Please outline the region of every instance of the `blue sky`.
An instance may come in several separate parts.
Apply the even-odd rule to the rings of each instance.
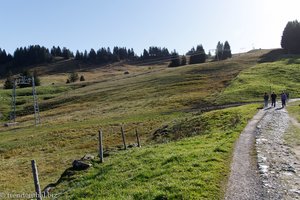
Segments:
[[[166,47],[170,50],[176,49],[182,55],[194,46],[201,43],[206,51],[215,48],[218,41],[228,40],[233,52],[242,52],[256,48],[275,48],[280,47],[280,42],[283,29],[288,21],[300,20],[300,0],[185,0],[50,0],[0,0],[0,16],[1,20],[0,41],[0,48],[4,49],[11,53],[18,47],[39,44],[51,49],[52,45],[70,48],[74,53],[77,49],[81,51],[92,48],[109,47],[118,46],[132,48],[139,54],[146,48],[153,46]]]

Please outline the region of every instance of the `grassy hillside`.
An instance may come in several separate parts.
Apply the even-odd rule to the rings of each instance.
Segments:
[[[296,153],[297,157],[299,157],[300,159],[300,126],[293,123],[290,124],[293,126],[291,126],[288,134],[286,134],[285,139],[287,143],[291,146],[293,151]],[[300,108],[299,101],[297,101],[288,104],[287,109],[290,115],[299,123],[300,121]]]
[[[260,91],[246,93],[251,88],[256,91],[255,83],[257,79],[250,80],[248,87],[244,87],[240,79],[244,80],[243,74],[250,70],[252,74],[260,71],[252,69],[264,66],[271,67],[277,65],[299,67],[295,58],[294,64],[287,65],[287,61],[283,60],[272,64],[265,63],[257,64],[263,55],[270,51],[263,50],[245,54],[237,55],[233,58],[225,61],[186,66],[175,68],[166,68],[166,66],[132,66],[124,65],[79,72],[85,76],[87,81],[68,85],[64,84],[68,76],[64,73],[58,74],[48,74],[41,77],[43,85],[37,88],[41,110],[41,126],[33,127],[33,118],[31,104],[30,89],[17,89],[17,106],[19,126],[14,127],[0,127],[0,154],[1,158],[0,173],[0,180],[3,190],[20,192],[33,191],[32,177],[30,166],[30,159],[36,159],[39,168],[41,185],[45,187],[48,183],[56,182],[65,169],[69,167],[73,160],[81,157],[86,153],[97,153],[97,132],[99,128],[103,128],[105,149],[111,151],[121,144],[120,125],[124,124],[128,143],[135,143],[134,131],[137,127],[141,135],[143,145],[146,149],[129,151],[136,157],[139,153],[155,150],[148,144],[166,141],[171,143],[154,146],[154,148],[161,148],[162,153],[160,163],[165,162],[172,151],[177,155],[180,149],[178,144],[185,143],[184,147],[193,146],[192,142],[199,142],[199,146],[194,146],[194,151],[183,156],[183,160],[188,159],[199,152],[203,160],[217,157],[221,164],[207,168],[209,174],[217,173],[221,168],[224,173],[218,177],[212,177],[213,188],[217,189],[212,195],[220,196],[220,192],[228,171],[228,164],[233,142],[249,117],[253,115],[257,106],[243,108],[230,112],[239,113],[233,115],[233,122],[237,124],[237,129],[233,126],[230,131],[222,131],[223,125],[229,118],[224,114],[225,121],[218,120],[209,126],[217,118],[212,114],[207,114],[215,117],[206,117],[201,115],[202,110],[212,109],[216,106],[231,103],[261,100]],[[236,135],[225,142],[226,149],[220,158],[216,154],[206,155],[201,148],[207,145],[212,153],[218,140],[222,141],[225,133]],[[11,91],[0,90],[1,101],[0,112],[7,116],[10,107],[9,98]],[[167,125],[168,136],[153,141],[153,132]],[[113,154],[109,159],[111,163],[118,163],[122,156],[130,156],[127,152]],[[157,189],[155,195],[159,195],[165,192],[171,195],[170,191]],[[171,141],[194,135],[202,135],[176,142]],[[149,156],[149,166],[155,166],[155,162]],[[143,171],[135,170],[131,176],[135,176]],[[296,79],[291,72],[291,83]],[[148,186],[144,186],[138,191],[144,191]],[[175,185],[181,182],[174,179]],[[124,191],[119,195],[127,195]],[[225,110],[217,115],[228,112]],[[76,189],[77,194],[83,193]],[[206,133],[203,127],[210,131]],[[128,76],[123,73],[129,71]],[[186,196],[186,193],[177,194]],[[204,144],[207,139],[209,144]],[[199,158],[195,157],[194,163]],[[269,70],[265,70],[266,76]],[[119,189],[115,184],[115,190]]]
[[[150,146],[143,148],[135,148],[128,151],[123,151],[107,158],[103,164],[94,163],[94,167],[87,173],[78,173],[68,178],[56,187],[53,193],[58,194],[59,199],[78,199],[82,198],[87,199],[221,199],[229,170],[230,158],[232,151],[233,144],[247,122],[252,117],[256,111],[257,105],[250,105],[240,107],[221,110],[194,116],[187,120],[180,121],[181,129],[173,132],[175,135],[177,131],[190,132],[194,132],[195,137],[193,137],[170,143]]]
[[[238,102],[236,101],[244,102],[257,100],[261,100],[265,92],[270,93],[270,91],[280,94],[283,90],[289,93],[291,98],[300,97],[300,91],[299,89],[300,85],[300,56],[291,56],[286,58],[283,58],[277,61],[258,64],[250,68],[245,70],[236,77],[232,82],[229,87],[226,88],[217,100],[218,103],[227,102]]]

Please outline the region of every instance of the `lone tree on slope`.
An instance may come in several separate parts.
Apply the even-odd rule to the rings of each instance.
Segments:
[[[293,53],[297,54],[300,53],[300,23],[296,20],[294,21],[289,21],[286,26],[283,32],[281,43],[282,48],[286,50],[289,53]]]
[[[225,59],[233,57],[232,56],[232,55],[229,43],[227,42],[229,41],[225,41],[223,49],[223,54],[222,59]]]

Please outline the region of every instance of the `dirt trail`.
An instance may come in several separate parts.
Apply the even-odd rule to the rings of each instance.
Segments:
[[[263,110],[260,110],[253,118],[248,124],[241,134],[235,145],[235,149],[232,162],[231,168],[231,172],[225,197],[225,199],[231,200],[235,200],[262,199],[264,195],[262,184],[260,180],[259,175],[257,168],[255,154],[253,146],[254,146],[256,131],[256,126],[263,117],[265,113]]]
[[[231,173],[228,184],[225,199],[270,199],[274,200],[281,199],[300,199],[300,164],[295,153],[292,150],[284,141],[284,135],[287,131],[291,122],[291,119],[286,110],[279,107],[274,108],[270,108],[259,111],[247,126],[236,143],[231,169]]]

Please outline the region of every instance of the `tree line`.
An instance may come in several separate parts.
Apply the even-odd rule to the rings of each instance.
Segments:
[[[204,47],[200,44],[193,48],[184,55],[180,56],[176,51],[170,52],[167,48],[163,47],[163,48],[154,46],[144,49],[142,54],[139,57],[132,48],[128,49],[125,47],[115,47],[112,49],[103,47],[97,50],[91,49],[89,52],[85,50],[84,52],[76,51],[75,57],[72,51],[71,51],[65,47],[53,46],[50,50],[45,47],[37,45],[33,45],[26,47],[17,48],[12,55],[8,53],[3,49],[0,48],[0,74],[11,72],[16,73],[22,71],[27,66],[53,62],[55,57],[60,57],[63,59],[73,58],[81,62],[97,64],[103,64],[121,61],[123,60],[132,61],[148,61],[152,59],[169,59],[171,67],[188,64],[203,63],[211,55],[205,53]],[[283,32],[281,42],[281,46],[288,53],[300,53],[300,23],[296,20],[294,21],[289,21],[286,26]],[[214,60],[223,60],[232,57],[230,46],[227,40],[223,43],[219,42],[217,44]]]
[[[193,47],[186,55],[180,56],[175,50],[171,52],[165,47],[152,46],[147,49],[144,49],[142,54],[139,57],[132,48],[120,47],[115,47],[112,49],[103,47],[97,50],[92,49],[81,52],[77,50],[75,56],[72,51],[65,47],[54,46],[49,50],[48,48],[38,45],[32,45],[30,46],[17,48],[12,55],[8,53],[3,49],[0,49],[0,73],[4,74],[8,72],[17,73],[21,73],[26,66],[49,63],[54,62],[56,58],[67,59],[74,58],[74,59],[84,63],[97,64],[105,64],[122,61],[131,61],[146,62],[153,59],[170,61],[170,66],[173,67],[188,64],[202,63],[206,61],[207,56],[202,45],[197,45],[196,49]],[[229,43],[226,40],[223,51],[230,51]],[[222,56],[217,58],[223,59],[227,58],[223,52]],[[187,58],[187,56],[189,57],[189,63]]]
[[[45,47],[37,45],[30,45],[32,46],[17,48],[13,55],[7,54],[5,50],[0,49],[0,67],[6,67],[7,78],[4,85],[5,90],[13,87],[13,74],[20,73],[24,76],[35,76],[35,85],[40,85],[40,81],[35,70],[32,75],[26,70],[26,66],[53,62],[55,58],[59,57],[62,59],[68,59],[73,58],[80,62],[92,64],[104,64],[122,61],[130,61],[147,62],[151,61],[162,62],[170,62],[168,67],[176,67],[188,64],[204,63],[208,57],[202,45],[197,45],[195,49],[194,47],[184,55],[179,55],[175,50],[171,52],[166,48],[164,48],[153,46],[148,49],[144,49],[142,54],[138,57],[132,48],[128,49],[125,47],[114,47],[112,51],[108,48],[101,48],[96,51],[92,48],[88,53],[87,51],[81,52],[77,50],[75,56],[72,51],[71,51],[65,47],[62,48],[53,46],[50,50]],[[224,47],[218,49],[220,51],[230,51],[229,43],[226,40]],[[75,82],[79,77],[70,75],[67,82]],[[80,81],[84,81],[84,77],[80,77]],[[222,56],[221,59],[226,59],[226,56]],[[218,42],[218,45],[223,43]]]
[[[169,67],[174,67],[189,64],[205,63],[208,58],[211,58],[211,54],[206,54],[204,49],[202,45],[201,44],[194,48],[194,47],[186,53],[186,56],[179,56],[181,55],[179,55],[175,52],[172,53],[172,59],[169,65]],[[228,41],[225,41],[224,45],[219,41],[216,48],[215,57],[212,61],[220,60],[224,60],[232,57],[230,46]],[[189,56],[189,62],[188,62],[186,57],[187,56]]]
[[[114,47],[112,51],[108,48],[110,47],[106,48],[103,47],[96,51],[92,48],[88,53],[86,50],[83,52],[79,52],[77,49],[75,56],[75,60],[84,61],[82,62],[88,63],[99,64],[103,64],[113,62],[117,62],[123,60],[133,60],[137,59],[137,57],[133,49],[128,49],[125,47]]]
[[[68,59],[72,57],[74,57],[72,52],[68,49],[65,47],[62,48],[53,46],[50,51],[48,48],[38,45],[29,45],[31,46],[17,48],[12,55],[8,53],[7,54],[5,50],[0,49],[0,67],[5,68],[4,70],[0,70],[0,71],[13,72],[18,72],[23,71],[24,67],[32,65],[47,63],[51,63],[55,57],[61,57],[64,59]]]

